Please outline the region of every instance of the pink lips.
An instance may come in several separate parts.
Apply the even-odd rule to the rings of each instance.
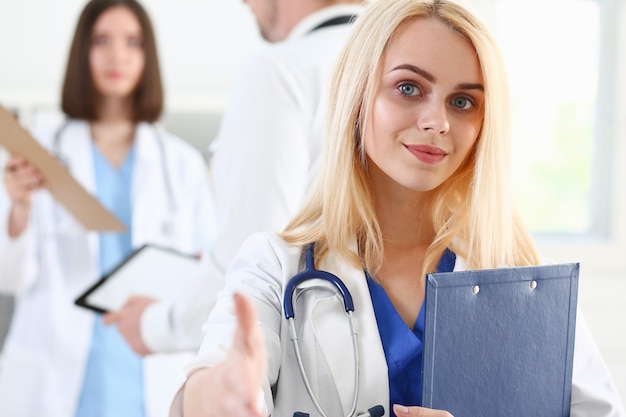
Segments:
[[[114,79],[119,79],[123,78],[124,74],[120,71],[112,70],[110,71],[108,71],[105,73],[107,78]]]
[[[434,146],[426,145],[405,145],[406,149],[424,163],[433,164],[437,163],[444,159],[447,154],[443,149]]]

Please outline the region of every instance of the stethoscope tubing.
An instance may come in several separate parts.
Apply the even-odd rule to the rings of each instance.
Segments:
[[[293,304],[293,298],[296,287],[305,281],[313,279],[321,279],[330,283],[334,286],[342,297],[346,313],[350,312],[354,312],[354,306],[352,297],[349,291],[341,279],[335,275],[328,272],[316,269],[314,265],[314,244],[309,244],[306,249],[306,253],[305,270],[297,274],[289,280],[285,289],[285,294],[283,302],[284,312],[286,319],[294,318],[295,314]]]
[[[318,413],[324,417],[328,417],[313,391],[304,366],[299,345],[295,323],[294,296],[295,291],[298,285],[308,280],[315,279],[320,279],[331,283],[343,302],[345,311],[349,321],[352,342],[354,362],[354,390],[351,407],[348,417],[355,416],[358,399],[360,362],[358,350],[357,329],[353,316],[354,308],[353,300],[349,291],[341,279],[335,275],[325,271],[317,270],[314,264],[314,244],[309,244],[306,249],[305,270],[297,274],[289,280],[285,288],[283,304],[285,318],[288,320],[289,335],[293,345],[298,367],[308,394]],[[295,297],[297,298],[303,294],[309,288],[305,288]]]
[[[160,155],[161,170],[163,174],[165,190],[166,192],[170,217],[176,212],[177,206],[172,182],[170,173],[167,162],[165,146],[162,134],[158,128],[152,124],[149,125],[153,128]],[[61,154],[61,144],[63,133],[71,121],[67,118],[60,127],[56,131],[53,138],[52,155],[63,164],[67,166],[66,162]],[[163,227],[166,229],[172,229],[174,225],[172,224],[173,220],[171,218]],[[173,230],[163,230],[167,234],[172,234]]]

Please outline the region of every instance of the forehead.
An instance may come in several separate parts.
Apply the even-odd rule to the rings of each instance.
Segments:
[[[479,62],[474,48],[470,41],[460,33],[438,20],[431,18],[417,18],[405,21],[399,26],[389,42],[383,61],[383,73],[387,72],[399,65],[406,64],[411,64],[431,73],[438,79],[447,79],[460,83],[482,83],[482,74]]]
[[[132,10],[124,6],[114,6],[104,11],[97,19],[92,30],[95,32],[99,32],[120,31],[138,33],[136,32],[141,32],[141,25],[137,17]]]

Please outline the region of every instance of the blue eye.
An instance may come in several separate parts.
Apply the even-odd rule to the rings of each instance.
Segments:
[[[406,84],[401,84],[399,87],[400,93],[406,96],[414,96],[420,93],[418,87],[412,84],[404,83]]]
[[[473,104],[469,98],[465,97],[455,97],[451,102],[452,105],[462,110],[469,110],[473,105]]]

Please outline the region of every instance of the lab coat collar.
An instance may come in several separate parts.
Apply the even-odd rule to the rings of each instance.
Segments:
[[[344,15],[359,15],[363,9],[362,6],[346,4],[339,5],[336,5],[323,8],[310,14],[300,21],[292,30],[286,39],[287,40],[304,36],[318,25],[330,19]]]
[[[81,184],[85,189],[93,195],[96,191],[94,165],[92,151],[93,141],[88,121],[82,120],[78,120],[70,119],[62,124],[56,133],[60,135],[58,141],[58,153],[62,163],[70,161],[68,168],[73,175]],[[70,158],[69,155],[82,155],[85,157],[79,158]]]
[[[168,194],[165,187],[166,169],[171,176],[170,168],[167,162],[163,166],[163,158],[167,159],[167,154],[163,154],[159,140],[165,148],[165,132],[155,125],[143,122],[137,124],[135,134],[135,164],[132,183],[133,225],[133,246],[139,247],[147,237],[161,243],[162,229],[154,230],[154,226],[150,227],[146,225],[162,225],[171,215]],[[143,233],[137,233],[141,230],[149,234],[144,237]]]
[[[58,155],[61,159],[61,162],[68,162],[67,167],[73,176],[91,195],[95,196],[97,191],[93,155],[93,140],[89,124],[86,120],[69,119],[61,125],[56,133],[60,135],[58,141]],[[92,259],[99,259],[99,242],[97,233],[92,231],[85,231],[85,236],[88,242],[89,250]],[[97,276],[98,272],[96,267],[97,263],[92,263],[90,275]],[[80,155],[81,157],[71,156],[69,155]]]
[[[150,124],[143,122],[139,122],[136,127],[134,138],[135,153],[136,163],[140,164],[144,164],[148,161],[160,161],[161,157],[158,144],[157,142],[156,127]]]

